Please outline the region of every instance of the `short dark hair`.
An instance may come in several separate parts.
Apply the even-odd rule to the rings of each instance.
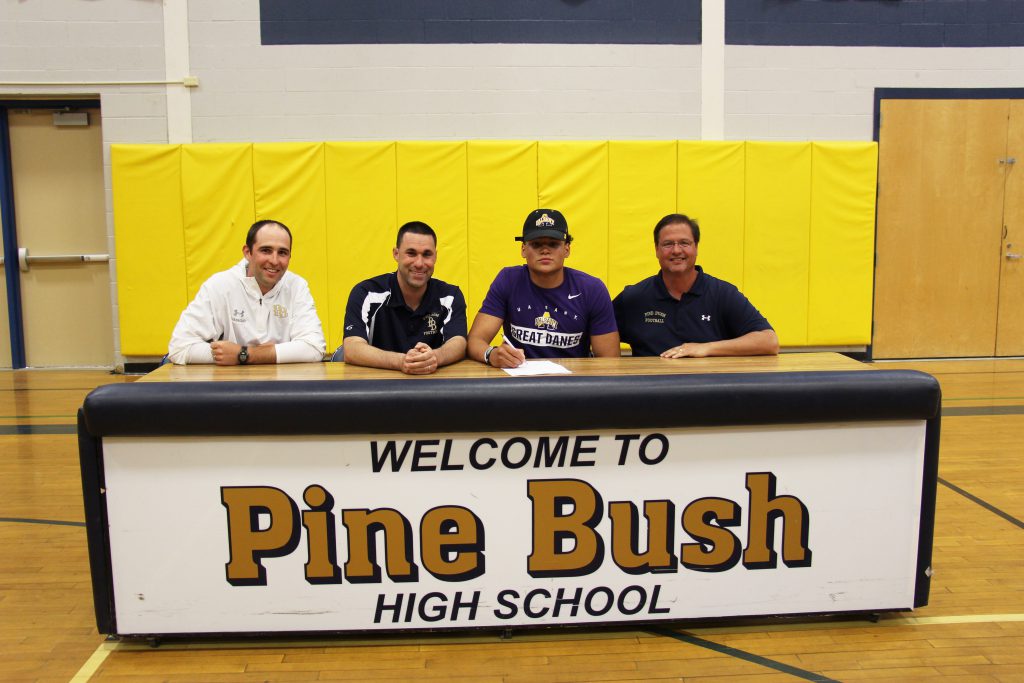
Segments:
[[[283,229],[288,235],[289,241],[291,247],[292,237],[291,232],[287,226],[281,222],[276,220],[265,219],[257,221],[249,228],[246,240],[246,247],[251,251],[258,233],[262,228],[271,225],[276,225]]]
[[[396,241],[396,248],[400,246],[403,236],[407,233],[426,235],[430,236],[435,243],[435,248],[437,244],[437,239],[435,231],[426,223],[419,221],[410,221],[401,226],[398,231]]]
[[[670,225],[681,224],[687,224],[691,229],[693,235],[694,243],[699,245],[700,231],[697,220],[689,217],[683,214],[673,213],[662,218],[657,224],[654,229],[654,242],[657,247],[659,242],[661,229]]]

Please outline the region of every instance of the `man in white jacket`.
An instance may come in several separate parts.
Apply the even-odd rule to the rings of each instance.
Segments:
[[[231,269],[215,274],[203,284],[195,298],[183,312],[171,336],[168,359],[175,364],[214,363],[220,365],[318,362],[323,360],[325,341],[321,326],[307,282],[300,276],[287,272],[291,253],[292,240],[290,230],[279,221],[264,220],[253,223],[248,233],[241,262]]]

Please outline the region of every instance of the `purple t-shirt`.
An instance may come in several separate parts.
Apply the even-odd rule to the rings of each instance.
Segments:
[[[547,289],[536,286],[530,279],[528,268],[524,265],[502,269],[492,283],[480,311],[502,319],[504,332],[511,342],[524,351],[527,358],[557,358],[590,356],[590,337],[617,331],[614,315],[608,290],[599,279],[574,269],[564,268],[564,280],[558,287]]]

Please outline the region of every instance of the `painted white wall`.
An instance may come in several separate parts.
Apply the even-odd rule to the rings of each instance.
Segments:
[[[763,47],[757,46],[726,46],[725,130],[727,139],[782,140],[871,140],[873,136],[874,88],[1024,88],[1024,48]]]
[[[191,66],[202,82],[192,97],[194,141],[292,141],[406,139],[692,139],[700,136],[700,47],[694,46],[575,45],[376,45],[260,46],[258,2],[193,2],[190,6]]]
[[[23,0],[0,0],[0,96],[101,96],[105,142],[162,142],[166,140],[166,98],[162,87],[105,85],[104,83],[128,81],[158,81],[164,79],[163,11],[161,2],[152,0],[110,0],[95,2],[80,0],[47,0],[43,2],[27,2]]]
[[[102,104],[110,249],[113,254],[109,153],[110,143],[431,139],[664,139],[871,140],[874,87],[1024,87],[1024,48],[942,49],[724,46],[722,0],[704,0],[706,46],[572,45],[372,45],[260,46],[259,0],[0,0],[0,96],[99,95]],[[100,85],[100,81],[174,81],[191,74],[200,79],[194,90],[175,85]]]

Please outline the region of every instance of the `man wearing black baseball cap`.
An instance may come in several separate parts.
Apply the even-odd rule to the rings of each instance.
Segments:
[[[564,265],[572,240],[565,217],[555,209],[536,209],[528,215],[523,225],[521,253],[527,264],[502,269],[494,280],[469,333],[468,356],[495,367],[507,368],[519,366],[528,358],[555,358],[597,356],[602,357],[619,357],[619,338],[608,289],[599,279]],[[504,342],[496,347],[489,344],[500,328],[503,332]]]

